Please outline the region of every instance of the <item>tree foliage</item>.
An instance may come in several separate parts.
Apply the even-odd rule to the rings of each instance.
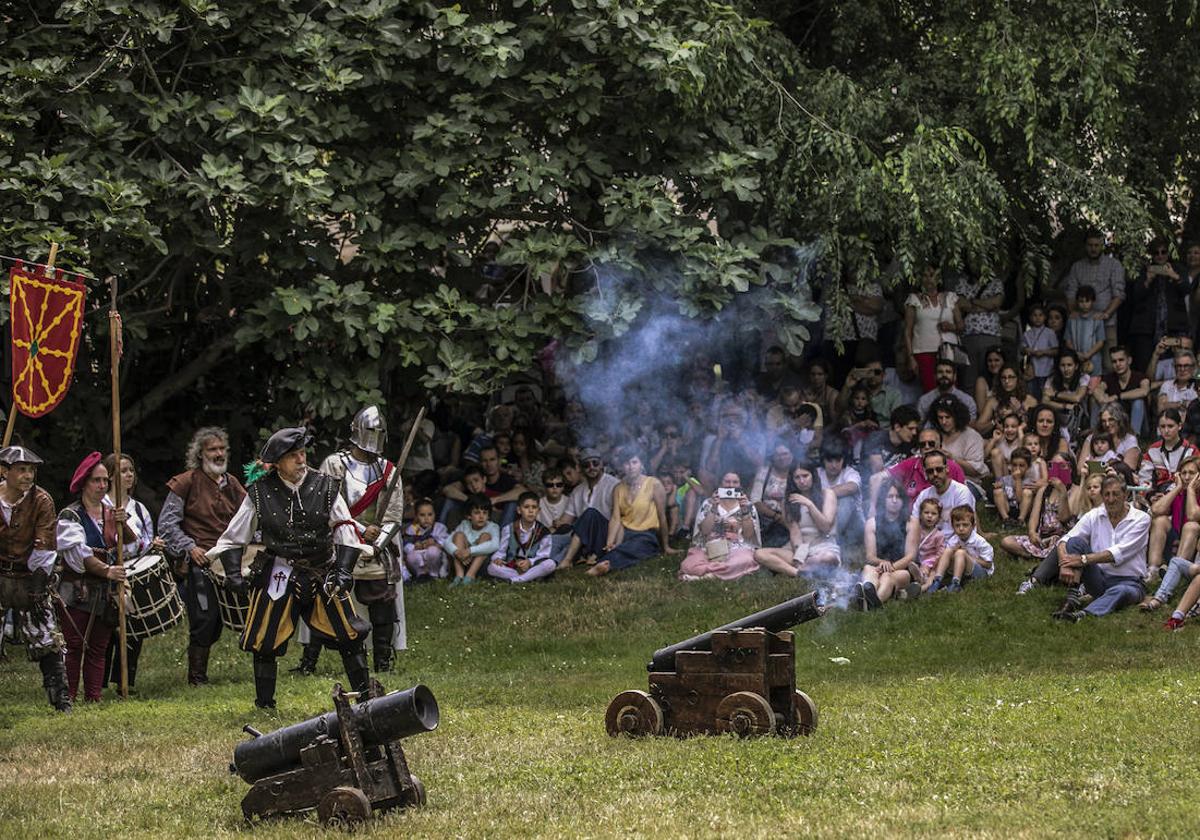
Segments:
[[[1047,276],[1058,231],[1098,222],[1129,243],[1172,226],[1196,181],[1196,35],[1191,4],[1092,2],[950,4],[669,0],[525,0],[447,5],[395,1],[69,0],[11,6],[0,20],[0,245],[4,254],[37,258],[52,239],[65,247],[59,264],[121,281],[127,339],[125,403],[146,445],[171,445],[205,414],[251,433],[271,415],[341,420],[362,400],[397,400],[417,388],[480,392],[499,376],[525,367],[550,337],[585,359],[635,321],[651,299],[670,299],[684,314],[703,319],[746,293],[796,349],[816,312],[787,255],[795,243],[815,243],[834,307],[845,283],[880,277],[902,282],[935,252],[1026,280]],[[104,320],[94,314],[76,391],[50,425],[66,442],[93,439],[105,428]],[[480,297],[480,256],[486,241],[502,235],[508,286]]]

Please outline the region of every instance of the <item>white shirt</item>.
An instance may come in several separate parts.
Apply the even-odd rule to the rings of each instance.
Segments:
[[[987,572],[990,577],[994,572],[994,549],[986,539],[979,535],[978,531],[973,529],[968,538],[963,542],[956,533],[951,534],[946,543],[946,548],[964,548],[969,556],[976,560]]]
[[[542,497],[539,502],[539,512],[536,520],[548,528],[553,529],[555,520],[567,512],[571,497],[563,495],[557,502],[551,502],[548,498]]]
[[[1089,541],[1089,554],[1109,551],[1113,558],[1112,569],[1115,576],[1143,578],[1147,567],[1147,549],[1151,518],[1147,513],[1130,506],[1125,516],[1114,527],[1104,506],[1100,505],[1082,515],[1076,524],[1063,539],[1063,543],[1074,537],[1081,537]]]
[[[950,478],[946,491],[942,495],[938,493],[936,487],[931,485],[920,492],[914,501],[911,512],[912,518],[918,518],[921,504],[927,499],[937,499],[942,505],[941,523],[940,528],[948,540],[953,534],[953,529],[950,522],[950,514],[954,507],[965,505],[975,510],[975,498],[967,486]]]
[[[1197,398],[1197,391],[1193,381],[1187,381],[1183,387],[1179,387],[1176,380],[1172,379],[1163,383],[1160,389],[1160,394],[1164,395],[1169,403],[1182,403],[1185,409],[1191,402]]]
[[[594,508],[606,519],[612,519],[612,501],[613,491],[620,480],[608,473],[602,473],[594,488],[589,488],[586,479],[582,481],[575,487],[570,496],[567,511],[577,519],[588,509]]]

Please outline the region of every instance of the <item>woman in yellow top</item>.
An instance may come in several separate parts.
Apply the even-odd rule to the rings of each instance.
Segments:
[[[610,520],[606,545],[597,563],[587,571],[589,575],[598,576],[629,567],[657,554],[671,555],[677,553],[668,544],[667,518],[665,514],[665,489],[657,478],[644,474],[644,463],[639,453],[631,449],[624,454],[623,462],[624,478],[613,490],[613,515]]]

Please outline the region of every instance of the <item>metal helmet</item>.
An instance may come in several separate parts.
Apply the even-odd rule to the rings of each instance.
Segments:
[[[354,417],[351,424],[350,442],[365,451],[377,456],[382,456],[387,438],[387,427],[385,417],[376,405],[368,405],[361,409]]]
[[[0,465],[6,466],[10,466],[23,463],[25,464],[38,465],[43,463],[43,459],[32,450],[26,447],[18,445],[14,445],[0,449]]]

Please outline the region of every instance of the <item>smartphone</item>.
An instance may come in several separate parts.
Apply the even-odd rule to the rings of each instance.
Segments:
[[[1099,474],[1105,474],[1105,467],[1102,461],[1088,460],[1086,463],[1088,475]]]

